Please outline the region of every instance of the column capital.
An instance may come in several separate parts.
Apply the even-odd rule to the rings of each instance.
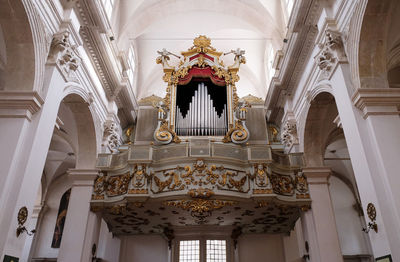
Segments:
[[[366,118],[370,115],[399,115],[400,111],[396,108],[400,103],[400,88],[359,88],[354,94],[352,98],[353,104],[359,109],[363,112],[363,117]]]
[[[67,172],[68,178],[73,182],[73,186],[93,186],[95,180],[99,173],[99,170],[95,169],[69,169]]]
[[[332,171],[330,167],[304,167],[302,170],[304,175],[306,176],[308,184],[328,184],[328,181]]]

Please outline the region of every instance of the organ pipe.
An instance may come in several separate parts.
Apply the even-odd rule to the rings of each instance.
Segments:
[[[227,106],[225,103],[221,115],[218,115],[211,96],[208,92],[208,88],[203,83],[199,83],[198,87],[195,91],[185,116],[184,117],[182,111],[177,105],[176,110],[176,131],[178,135],[185,136],[221,136],[226,134],[228,126],[227,119]]]

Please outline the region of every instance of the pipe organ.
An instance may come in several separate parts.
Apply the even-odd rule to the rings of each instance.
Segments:
[[[134,141],[120,146],[116,152],[98,154],[97,167],[101,171],[94,182],[91,204],[91,212],[97,212],[104,219],[114,235],[162,234],[171,242],[174,237],[173,229],[184,230],[187,226],[218,227],[231,228],[234,242],[241,233],[289,233],[293,228],[302,211],[306,211],[311,205],[307,179],[301,170],[303,156],[299,154],[284,154],[271,149],[281,143],[276,137],[269,140],[262,99],[256,103],[245,99],[238,99],[235,84],[239,79],[238,72],[240,64],[245,62],[242,49],[227,53],[217,52],[210,44],[210,39],[200,36],[194,40],[194,46],[182,54],[175,66],[169,64],[171,53],[165,50],[160,51],[156,62],[163,65],[164,74],[163,79],[167,83],[166,94],[164,98],[152,96],[140,104]],[[251,141],[249,130],[246,125],[249,104],[255,105],[250,112],[249,121],[263,121],[259,123],[251,123],[250,130],[260,129]],[[227,66],[221,61],[220,56],[234,53],[234,65]],[[155,130],[151,138],[150,130]],[[164,146],[171,143],[177,143],[171,146]],[[280,132],[276,129],[275,136]]]
[[[179,101],[177,101],[176,112],[177,115],[176,120],[176,131],[177,135],[186,136],[223,136],[227,131],[228,126],[227,119],[227,111],[226,102],[223,106],[222,114],[218,114],[216,108],[206,85],[202,81],[198,86],[193,95],[191,101],[188,106],[189,109],[185,112],[183,112],[179,105]]]
[[[247,142],[250,135],[246,125],[246,117],[248,104],[239,101],[235,84],[240,78],[238,74],[240,65],[246,62],[244,55],[244,50],[238,49],[225,53],[216,51],[211,45],[211,40],[205,36],[200,36],[194,39],[192,47],[181,53],[182,57],[174,54],[164,49],[158,52],[157,63],[162,65],[164,73],[163,80],[168,83],[165,98],[156,105],[158,112],[158,124],[153,136],[156,143],[162,144],[177,143],[181,142],[180,136],[219,136],[218,141],[225,143],[243,144]],[[225,66],[221,57],[233,53],[233,65]],[[171,55],[180,60],[177,66],[170,65]]]

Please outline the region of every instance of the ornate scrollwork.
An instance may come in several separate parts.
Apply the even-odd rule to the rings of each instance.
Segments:
[[[254,181],[256,186],[263,188],[270,187],[271,185],[267,174],[266,167],[262,164],[257,164],[253,166],[255,171],[254,174]]]
[[[344,49],[342,38],[340,33],[327,29],[325,33],[324,43],[318,44],[321,50],[315,58],[316,63],[320,69],[324,72],[325,76],[329,76],[332,72],[337,63],[341,61],[345,61],[347,58]]]
[[[52,63],[56,63],[60,68],[63,75],[68,81],[78,81],[74,76],[73,78],[73,73],[77,70],[81,62],[81,58],[79,56],[75,46],[72,45],[70,39],[70,31],[64,29],[54,35],[51,43],[48,57],[48,61]]]
[[[291,176],[273,173],[270,176],[271,181],[272,185],[273,191],[275,194],[291,196],[294,194],[295,187],[294,182]]]
[[[106,193],[109,197],[126,194],[128,190],[129,184],[131,177],[129,173],[127,173],[127,174],[115,176],[110,176],[107,181]]]
[[[244,143],[249,139],[249,133],[247,129],[244,125],[244,123],[240,120],[236,120],[235,123],[235,125],[230,125],[230,128],[224,137],[223,140],[224,143],[230,142],[239,143],[237,144]]]
[[[302,172],[300,172],[296,175],[295,180],[296,188],[297,192],[302,193],[308,193],[308,187],[307,180],[305,176]]]
[[[169,124],[168,119],[167,121],[168,109],[165,105],[164,103],[160,103],[157,105],[158,111],[158,125],[154,133],[154,139],[158,142],[162,144],[168,144],[171,142],[180,143],[181,141],[173,129]]]
[[[155,62],[163,66],[164,73],[163,80],[167,83],[166,94],[163,100],[164,105],[162,110],[165,114],[164,118],[159,119],[158,127],[154,135],[155,140],[163,144],[167,144],[173,142],[179,143],[181,141],[174,132],[174,110],[170,108],[174,104],[174,100],[171,95],[181,79],[187,76],[190,70],[194,67],[202,68],[209,67],[212,69],[214,75],[225,80],[227,88],[231,88],[232,103],[228,105],[230,110],[239,112],[239,114],[245,114],[241,109],[235,83],[240,79],[238,73],[240,65],[246,63],[244,55],[246,51],[239,49],[233,50],[223,55],[234,54],[234,64],[230,66],[225,67],[220,58],[223,53],[215,51],[211,44],[211,40],[205,36],[201,35],[194,39],[192,47],[185,52],[181,52],[184,58],[182,59],[177,67],[171,66],[169,63],[171,55],[182,58],[164,49],[158,52],[159,55]],[[245,125],[245,118],[229,119],[231,129],[229,135],[224,141],[238,143],[243,143],[247,141],[249,137],[249,132]]]
[[[299,142],[298,138],[296,121],[292,120],[287,120],[282,129],[281,136],[281,140],[284,145],[289,148],[291,148],[293,144],[298,144]]]
[[[238,203],[234,201],[222,200],[214,200],[199,198],[189,200],[185,200],[167,201],[163,203],[167,206],[172,206],[181,208],[184,210],[190,210],[191,216],[197,218],[197,223],[201,224],[207,222],[206,219],[207,217],[211,216],[213,210],[221,209],[226,206],[231,206]]]
[[[238,170],[228,169],[223,166],[212,165],[208,167],[202,159],[198,159],[192,166],[188,165],[184,167],[178,166],[174,169],[159,171],[151,177],[155,187],[151,190],[155,193],[161,193],[165,192],[196,189],[199,187],[208,187],[204,190],[211,190],[216,189],[233,191],[245,193],[249,191],[249,180],[248,175],[243,172]],[[245,186],[247,182],[247,186]]]
[[[132,184],[134,188],[143,188],[146,184],[146,182],[149,176],[146,171],[146,165],[141,164],[137,164],[136,166],[135,164],[134,170],[132,176]]]
[[[95,180],[94,185],[93,193],[92,198],[94,200],[103,200],[104,198],[104,194],[106,186],[106,176],[102,173],[100,173]]]
[[[120,138],[118,125],[113,121],[106,121],[104,124],[104,128],[103,141],[102,146],[109,150],[112,154],[118,152],[118,149],[121,144]]]

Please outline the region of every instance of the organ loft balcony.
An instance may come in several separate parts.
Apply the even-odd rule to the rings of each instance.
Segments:
[[[111,152],[99,154],[97,164],[100,174],[95,180],[91,204],[91,210],[100,214],[107,223],[111,232],[116,235],[145,234],[164,234],[169,240],[173,235],[173,230],[186,226],[217,226],[231,228],[233,238],[243,233],[289,233],[302,211],[309,209],[311,203],[306,179],[302,172],[303,158],[301,154],[284,154],[284,145],[294,141],[288,129],[280,131],[277,126],[267,123],[262,100],[251,96],[241,99],[237,96],[235,83],[239,80],[237,74],[241,63],[245,63],[244,51],[238,49],[227,53],[217,52],[205,36],[194,39],[194,46],[183,53],[178,66],[169,65],[171,53],[163,49],[156,61],[163,66],[166,85],[166,98],[150,97],[140,102],[136,125],[124,131],[125,143],[115,148],[115,143],[111,144]],[[221,63],[220,56],[234,54],[233,65],[226,67]]]

